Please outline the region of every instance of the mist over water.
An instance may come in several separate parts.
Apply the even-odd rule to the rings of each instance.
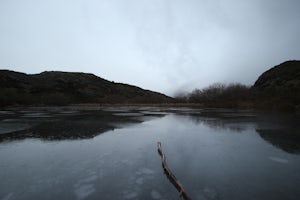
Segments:
[[[161,159],[157,152],[156,142],[160,140],[167,159],[168,165],[193,199],[298,199],[300,193],[298,189],[300,182],[300,145],[298,132],[299,128],[299,119],[296,115],[268,114],[249,111],[213,109],[165,108],[144,107],[108,107],[88,109],[18,109],[1,111],[0,132],[0,180],[0,199],[179,199],[177,191],[169,181],[163,172],[161,164]]]

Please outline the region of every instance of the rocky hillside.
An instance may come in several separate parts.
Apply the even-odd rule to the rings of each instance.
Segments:
[[[12,71],[4,70],[0,70],[0,106],[13,105],[57,105],[80,104],[88,103],[107,104],[114,104],[153,103],[170,103],[174,101],[173,99],[165,95],[151,91],[142,89],[138,87],[125,84],[111,82],[91,74],[83,73],[73,73],[67,72],[49,71],[38,74],[34,74],[30,75]]]
[[[300,88],[300,61],[287,61],[270,69],[263,73],[257,80],[254,85],[255,88],[259,88],[263,89],[268,88],[274,88],[272,89],[279,88]]]
[[[265,72],[258,78],[253,87],[253,95],[255,102],[255,104],[265,108],[281,109],[286,110],[300,110],[300,61],[287,61],[283,63],[272,68]]]

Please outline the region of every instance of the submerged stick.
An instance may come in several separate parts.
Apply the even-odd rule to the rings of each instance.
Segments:
[[[161,146],[161,142],[157,142],[158,152],[162,158],[162,166],[168,178],[171,182],[176,188],[179,192],[179,196],[184,198],[186,200],[192,200],[186,192],[183,186],[171,171],[167,165],[166,161],[166,157],[163,151]]]

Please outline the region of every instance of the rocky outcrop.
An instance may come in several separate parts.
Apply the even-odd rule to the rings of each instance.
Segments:
[[[291,88],[300,88],[300,61],[287,61],[270,69],[263,73],[257,80],[254,85],[254,88],[261,89]]]
[[[300,107],[300,61],[287,61],[283,63],[272,68],[265,72],[258,78],[253,87],[253,98],[257,107],[269,109],[284,110],[300,110],[299,105]]]

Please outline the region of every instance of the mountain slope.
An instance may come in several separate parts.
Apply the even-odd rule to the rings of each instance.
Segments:
[[[23,73],[5,70],[0,70],[0,105],[4,106],[7,105],[61,105],[87,103],[106,103],[110,104],[123,103],[169,103],[174,101],[171,97],[152,91],[142,89],[138,87],[125,84],[111,82],[96,76],[92,74],[82,73],[67,72],[51,71],[43,72],[39,74],[28,75]]]
[[[300,61],[287,61],[285,62],[280,64],[268,70],[261,75],[257,80],[254,85],[255,88],[262,88],[260,89],[267,88],[300,88]]]
[[[255,104],[265,108],[269,108],[287,110],[299,110],[300,104],[300,61],[287,61],[270,69],[265,72],[258,78],[253,87],[254,95],[255,100],[256,100]]]

